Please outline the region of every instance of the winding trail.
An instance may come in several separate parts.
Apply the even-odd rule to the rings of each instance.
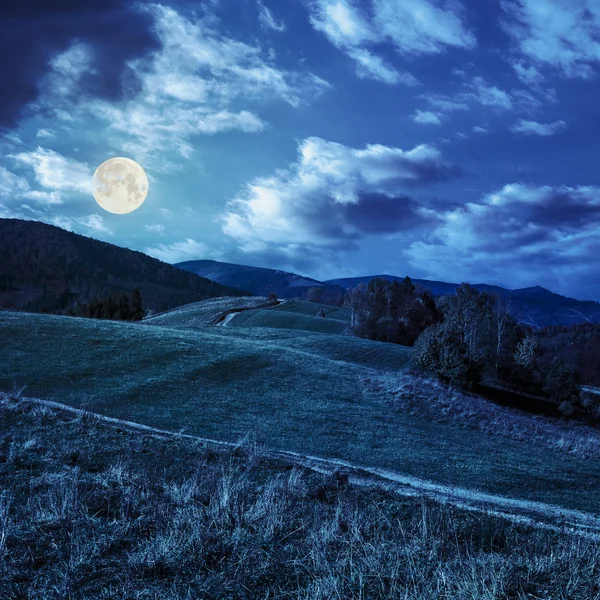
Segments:
[[[279,459],[328,475],[341,471],[348,475],[348,481],[354,485],[369,488],[383,489],[402,496],[427,498],[442,503],[473,511],[488,513],[508,520],[542,529],[600,540],[600,516],[585,512],[539,502],[501,496],[470,489],[435,483],[390,470],[364,466],[342,460],[319,457],[283,450],[273,450],[265,449],[264,455]],[[244,442],[233,443],[165,430],[80,409],[56,402],[42,399],[21,397],[18,402],[31,403],[89,418],[125,428],[162,436],[195,440],[214,446],[236,448],[243,446]],[[12,395],[0,391],[0,401],[9,402]]]

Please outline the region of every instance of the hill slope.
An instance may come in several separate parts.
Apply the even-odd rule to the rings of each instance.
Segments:
[[[0,391],[27,385],[25,395],[50,399],[143,424],[226,441],[236,441],[250,432],[273,449],[287,450],[401,472],[417,478],[600,513],[600,500],[597,490],[600,479],[600,459],[597,454],[584,459],[570,455],[563,449],[549,448],[530,436],[538,421],[525,415],[517,425],[524,434],[519,440],[431,419],[391,406],[388,391],[372,385],[379,376],[390,377],[410,364],[410,348],[333,335],[280,329],[216,327],[200,329],[183,329],[46,315],[0,312]],[[584,429],[586,439],[599,438],[598,433]],[[558,438],[564,433],[559,423],[556,432],[546,434]]]
[[[600,304],[593,301],[583,301],[567,297],[554,293],[539,286],[511,290],[502,287],[486,284],[472,284],[478,290],[496,294],[505,299],[509,304],[509,310],[515,317],[532,325],[543,327],[549,325],[567,325],[588,321],[600,322]],[[413,278],[412,283],[420,285],[429,290],[436,296],[453,294],[460,284]],[[375,277],[383,278],[389,281],[401,281],[405,278],[391,275],[374,275],[358,277],[333,279],[324,282],[341,286],[345,289],[362,282],[366,283]]]
[[[249,291],[256,295],[263,296],[273,293],[282,298],[306,298],[309,288],[319,288],[323,290],[320,300],[328,304],[336,304],[343,298],[344,289],[340,286],[322,282],[295,274],[279,270],[228,263],[211,260],[196,260],[177,263],[174,266],[228,286],[244,289]]]
[[[96,296],[103,297],[113,293],[139,288],[146,306],[155,310],[165,310],[172,307],[211,297],[250,295],[236,288],[229,288],[218,283],[177,268],[141,253],[73,233],[57,227],[39,222],[13,219],[0,219],[0,307],[32,311],[64,309],[76,301],[87,302]]]

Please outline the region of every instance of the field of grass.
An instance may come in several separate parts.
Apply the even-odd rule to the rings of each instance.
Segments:
[[[322,304],[296,300],[287,300],[280,304],[266,309],[258,309],[246,310],[235,315],[227,325],[231,327],[260,327],[294,329],[341,335],[350,327],[350,312],[344,309]],[[321,310],[326,314],[322,317],[317,316]]]
[[[311,316],[291,311],[277,310],[277,311],[272,308],[260,309],[246,310],[235,315],[228,324],[229,327],[260,327],[294,329],[318,332],[332,334],[343,334],[349,325],[342,320],[323,317]]]
[[[268,457],[260,446],[251,443],[222,451],[195,441],[140,432],[99,422],[89,415],[75,416],[21,400],[0,396],[0,597],[4,599],[69,600],[99,599],[182,600],[263,599],[345,600],[374,599],[435,600],[574,599],[599,600],[600,546],[598,541],[519,525],[489,514],[475,513],[416,498],[402,498],[383,491],[365,490],[348,484],[343,475],[325,476]]]
[[[189,304],[145,319],[144,323],[148,324],[175,327],[183,326],[188,327],[204,326],[214,324],[224,315],[232,311],[249,308],[262,307],[273,304],[263,297],[219,297]]]
[[[96,412],[176,431],[180,430],[215,439],[234,441],[250,433],[270,447],[351,461],[359,464],[382,467],[432,481],[600,513],[600,461],[597,455],[583,460],[565,449],[541,447],[527,439],[512,439],[473,427],[464,427],[394,408],[389,402],[391,391],[365,384],[366,379],[410,365],[410,349],[348,337],[282,329],[211,327],[200,329],[172,328],[44,315],[0,312],[0,390],[27,385],[25,396],[42,397],[77,406],[87,405]],[[594,435],[585,429],[580,435]]]

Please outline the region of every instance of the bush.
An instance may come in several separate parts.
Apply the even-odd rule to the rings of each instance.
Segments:
[[[420,367],[435,374],[441,381],[462,387],[470,388],[480,380],[482,372],[482,363],[468,355],[468,349],[459,332],[450,329],[447,324],[437,324],[427,328],[415,342],[413,355],[416,362]]]
[[[574,369],[558,358],[555,358],[543,374],[543,390],[549,397],[553,401],[559,404],[560,411],[566,414],[572,414],[574,403],[579,403],[580,395],[579,379]]]

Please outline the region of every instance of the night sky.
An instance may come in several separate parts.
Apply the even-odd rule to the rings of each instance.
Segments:
[[[169,263],[205,258],[288,270],[320,279],[385,273],[456,282],[493,283],[512,288],[540,285],[571,297],[600,300],[600,4],[597,0],[225,0],[155,4],[97,0],[7,0],[0,7],[1,92],[0,97],[0,216],[39,220],[118,245],[140,250]],[[123,216],[102,211],[91,194],[91,177],[98,165],[114,155],[132,158],[144,167],[151,183],[147,200],[138,210]]]

